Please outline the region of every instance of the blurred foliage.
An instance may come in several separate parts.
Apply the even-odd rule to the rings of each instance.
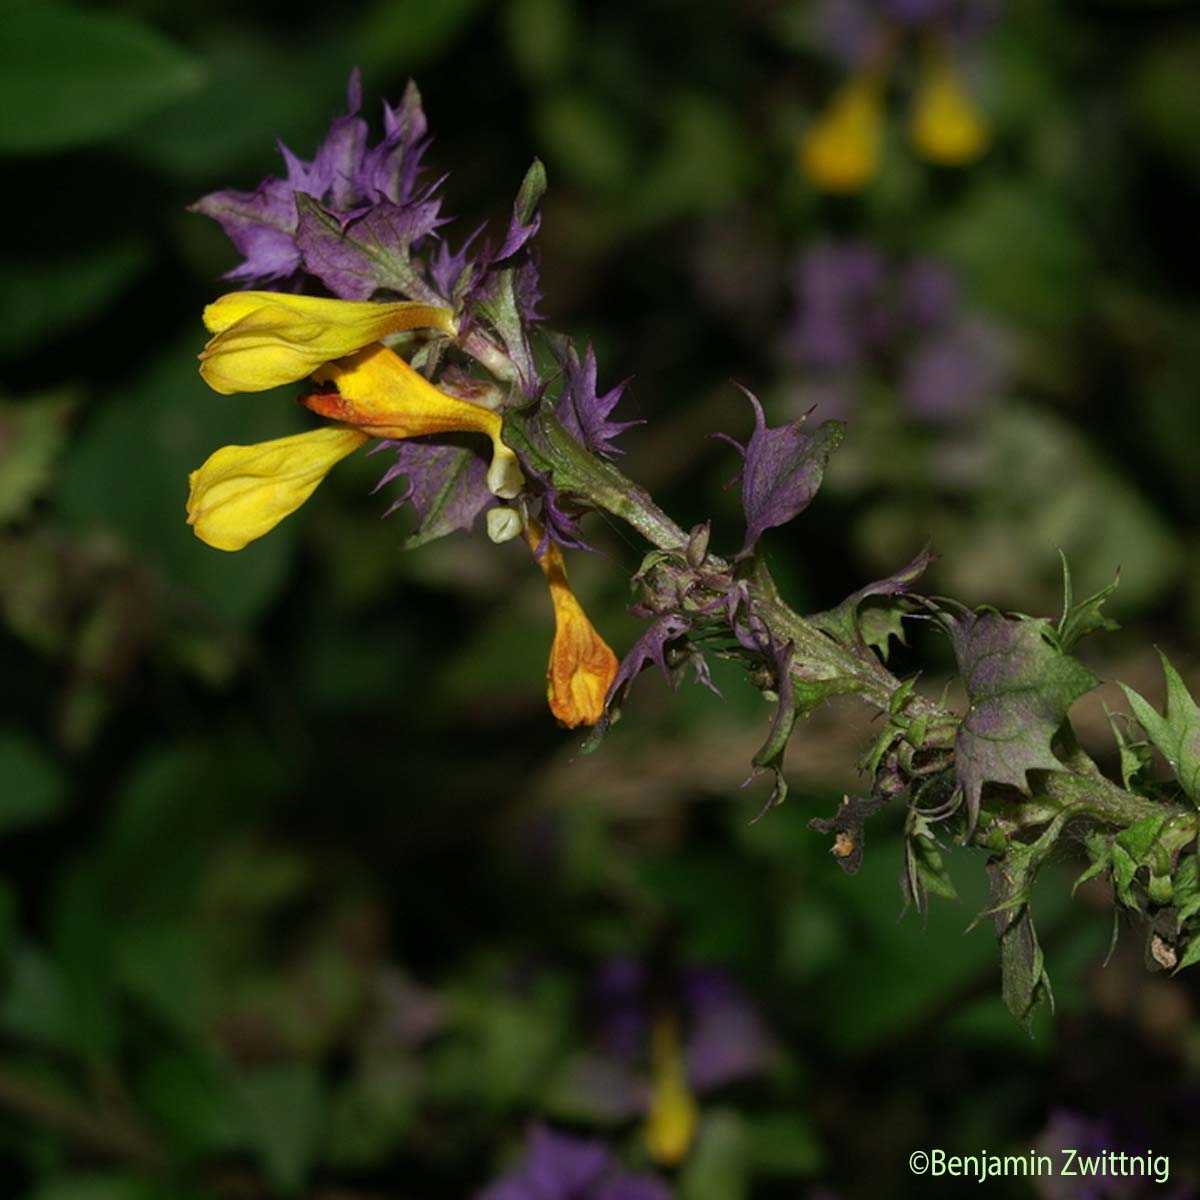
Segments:
[[[1063,547],[1085,593],[1123,570],[1113,606],[1126,628],[1096,644],[1152,702],[1162,697],[1153,641],[1194,681],[1200,608],[1197,246],[1191,216],[1200,195],[1200,24],[1192,4],[1010,2],[972,61],[994,145],[976,167],[925,166],[903,145],[903,100],[892,106],[879,179],[859,196],[822,197],[801,176],[795,146],[844,72],[801,0],[603,5],[574,0],[383,0],[367,5],[6,2],[0,5],[0,173],[19,215],[0,255],[0,1109],[3,1194],[39,1200],[171,1200],[272,1196],[468,1196],[513,1160],[531,1116],[600,1134],[645,1168],[640,1116],[602,1117],[562,1084],[564,1068],[591,1037],[589,988],[606,961],[628,955],[665,974],[691,963],[722,967],[750,994],[776,1048],[770,1069],[704,1096],[698,1141],[672,1177],[683,1200],[920,1193],[903,1164],[914,1147],[1024,1152],[1058,1107],[1139,1121],[1137,1148],[1172,1154],[1172,1181],[1194,1188],[1199,1047],[1195,979],[1143,975],[1139,933],[1125,930],[1105,971],[1108,899],[1049,880],[1038,907],[1060,1007],[1031,1041],[1003,1012],[990,932],[960,933],[985,898],[980,862],[947,856],[960,901],[897,921],[903,832],[881,820],[859,876],[844,879],[806,821],[835,807],[866,730],[813,715],[797,732],[789,804],[753,825],[761,784],[739,793],[741,762],[768,719],[753,691],[717,671],[725,699],[646,684],[599,755],[585,761],[544,715],[542,674],[551,625],[543,587],[519,554],[455,537],[403,556],[403,516],[381,523],[373,460],[347,464],[300,515],[244,554],[226,557],[196,542],[182,520],[187,474],[217,444],[288,433],[287,396],[217,397],[195,375],[201,311],[236,258],[216,229],[184,206],[214,187],[250,188],[279,165],[275,136],[306,156],[340,107],[350,66],[363,66],[368,107],[418,77],[459,237],[482,219],[502,220],[530,156],[541,155],[552,178],[541,248],[549,323],[596,342],[602,385],[636,375],[623,407],[649,424],[629,435],[625,467],[686,524],[714,514],[720,547],[736,535],[731,456],[706,434],[744,434],[750,415],[730,378],[755,388],[776,420],[809,407],[821,381],[786,350],[798,262],[814,243],[853,238],[891,256],[934,255],[961,278],[965,305],[1003,331],[1009,365],[984,407],[956,423],[916,420],[905,408],[894,359],[867,355],[851,378],[857,407],[825,492],[792,533],[768,537],[775,574],[797,605],[823,609],[932,539],[942,557],[930,586],[969,601],[1051,612]],[[571,566],[593,617],[620,650],[632,637],[623,581],[639,550],[599,526],[602,555]]]

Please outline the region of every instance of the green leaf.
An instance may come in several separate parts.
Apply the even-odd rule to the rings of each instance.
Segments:
[[[1073,592],[1070,571],[1065,554],[1060,549],[1063,577],[1063,611],[1057,629],[1060,648],[1069,653],[1080,639],[1090,633],[1098,631],[1112,631],[1120,628],[1117,622],[1101,614],[1101,607],[1117,588],[1120,577],[1119,571],[1111,583],[1078,604],[1073,604]]]
[[[782,1112],[759,1115],[747,1114],[743,1117],[745,1129],[746,1155],[755,1173],[794,1176],[810,1176],[821,1169],[824,1157],[821,1140],[810,1118],[803,1112]]]
[[[1114,885],[1118,898],[1123,905],[1134,910],[1140,910],[1136,895],[1131,888],[1140,864],[1123,846],[1114,842],[1111,851],[1111,861]]]
[[[1133,75],[1130,96],[1133,113],[1144,136],[1158,150],[1190,171],[1193,179],[1200,178],[1200,128],[1189,117],[1200,104],[1200,39],[1193,33],[1185,36],[1175,35],[1158,39],[1158,44],[1141,57]]]
[[[24,1195],[23,1200],[198,1200],[198,1193],[176,1183],[148,1181],[142,1174],[123,1172],[72,1174],[41,1185]]]
[[[114,920],[103,857],[93,853],[72,864],[56,883],[50,917],[51,947],[69,1008],[72,1046],[92,1061],[111,1061],[116,1052],[119,1036],[117,953],[123,931]]]
[[[1184,951],[1173,973],[1177,973],[1188,967],[1200,962],[1200,932],[1193,932],[1189,938]]]
[[[1124,849],[1139,863],[1143,863],[1155,845],[1163,826],[1167,819],[1167,813],[1151,815],[1141,819],[1120,832],[1114,841]]]
[[[559,1060],[571,1017],[571,996],[561,979],[547,977],[521,995],[497,989],[493,975],[484,980],[474,981],[452,997],[452,1019],[459,1035],[443,1044],[430,1061],[430,1086],[439,1099],[500,1111],[533,1103],[545,1086],[550,1066]]]
[[[0,151],[11,153],[43,153],[89,144],[114,134],[200,85],[203,71],[188,55],[153,29],[126,15],[41,1],[7,5],[0,13]]]
[[[600,97],[582,89],[563,88],[553,90],[541,100],[535,115],[538,138],[556,172],[593,193],[621,194],[619,190],[627,186],[635,168],[631,134],[611,105],[603,102]]]
[[[60,972],[52,960],[34,947],[26,946],[17,951],[0,998],[0,1028],[18,1038],[64,1049],[76,1049],[72,1015],[65,985]]]
[[[1111,868],[1112,864],[1111,842],[1108,836],[1096,829],[1085,835],[1085,844],[1091,863],[1076,879],[1072,887],[1072,896],[1081,885]]]
[[[150,263],[150,242],[142,236],[134,235],[76,252],[68,259],[30,263],[11,261],[0,264],[0,354],[15,357],[32,352],[47,340],[65,334],[112,302]]]
[[[1193,853],[1181,862],[1173,880],[1173,898],[1181,924],[1187,922],[1200,911],[1200,860]]]
[[[1019,324],[1039,329],[1060,324],[1074,317],[1082,298],[1090,264],[1089,247],[1059,191],[1006,177],[996,176],[971,190],[949,218],[941,216],[933,233],[935,248],[966,273],[972,294],[987,308]]]
[[[1159,651],[1167,687],[1166,711],[1160,716],[1146,700],[1126,685],[1121,684],[1131,708],[1157,749],[1163,754],[1187,796],[1200,807],[1200,711],[1179,674],[1164,654]]]
[[[484,7],[482,0],[438,0],[437,4],[424,0],[376,0],[360,24],[356,38],[356,59],[367,69],[386,69],[391,76],[438,59]]]
[[[546,193],[548,185],[547,175],[544,165],[539,159],[535,158],[523,178],[515,203],[515,211],[522,223],[527,224],[533,219]]]
[[[942,618],[949,631],[969,702],[955,742],[956,767],[972,823],[977,816],[984,783],[1006,784],[1028,793],[1026,771],[1063,769],[1050,744],[1072,703],[1098,684],[1093,673],[1054,645],[1054,629],[1043,619],[1005,617],[990,610],[953,617],[943,611]]]
[[[902,619],[906,612],[912,611],[912,605],[904,600],[904,595],[923,573],[933,558],[926,548],[908,565],[886,578],[869,584],[850,595],[833,609],[811,615],[806,619],[847,648],[855,649],[865,644],[876,646],[885,658],[889,637],[894,636],[904,643]],[[864,606],[867,601],[875,602]]]
[[[925,898],[929,893],[952,902],[958,900],[958,893],[946,869],[929,821],[914,809],[909,809],[905,848],[906,860],[905,880],[908,894],[917,910],[921,911],[925,906]]]
[[[323,1130],[323,1099],[316,1067],[308,1062],[258,1068],[244,1073],[238,1088],[246,1133],[271,1181],[283,1192],[293,1195],[299,1191],[317,1154]]]
[[[423,1071],[416,1060],[379,1052],[369,1057],[335,1095],[332,1103],[325,1160],[339,1167],[369,1169],[388,1157],[402,1142],[417,1117]]]
[[[1004,854],[992,859],[987,865],[991,906],[987,915],[991,915],[1001,950],[1002,996],[1010,1012],[1031,1032],[1038,1010],[1046,1003],[1053,1013],[1054,998],[1032,917],[1029,900],[1037,872],[1057,843],[1071,816],[1070,810],[1060,813],[1032,843],[1010,842]]]
[[[158,1054],[147,1064],[138,1082],[138,1099],[144,1114],[169,1136],[173,1149],[186,1155],[224,1153],[244,1148],[248,1145],[247,1131],[239,1120],[237,1080],[232,1070],[197,1038],[186,1043],[186,1049]]]
[[[1139,778],[1146,770],[1150,763],[1152,755],[1152,750],[1148,742],[1142,741],[1131,743],[1125,733],[1118,724],[1117,714],[1107,713],[1112,731],[1118,748],[1122,782],[1126,790],[1135,789]]]
[[[345,78],[331,78],[330,63],[354,63],[346,30],[325,25],[313,40],[281,39],[242,23],[215,22],[194,31],[192,44],[205,63],[205,85],[147,119],[120,139],[118,149],[157,173],[169,173],[198,189],[223,178],[232,183],[245,164],[257,162],[266,171],[273,163],[270,148],[276,138],[305,155],[323,134],[330,114],[343,101]],[[284,78],[304,78],[308,85],[302,88],[279,86]],[[212,229],[213,245],[224,236]]]
[[[743,1116],[729,1109],[717,1109],[706,1114],[695,1145],[679,1179],[679,1200],[745,1200],[750,1190],[749,1140]]]
[[[858,628],[864,644],[877,650],[883,662],[887,663],[891,639],[895,639],[902,644],[906,644],[903,620],[909,609],[908,603],[900,599],[888,602],[865,604],[858,613]]]
[[[505,26],[510,54],[518,71],[530,81],[543,83],[564,73],[569,66],[568,57],[575,36],[573,0],[509,0],[505,10]]]
[[[659,108],[665,119],[665,130],[655,152],[632,183],[633,220],[646,225],[659,224],[685,214],[714,211],[734,205],[753,176],[755,162],[740,122],[715,96],[692,92],[666,96]]]
[[[74,406],[74,397],[68,392],[55,393],[29,398],[17,404],[0,404],[0,524],[22,520],[28,515],[35,501],[50,488],[54,477],[53,467],[66,440],[68,415]]]
[[[33,740],[15,732],[0,732],[0,835],[52,818],[60,809],[64,800],[65,782],[61,771],[55,762],[39,748]]]

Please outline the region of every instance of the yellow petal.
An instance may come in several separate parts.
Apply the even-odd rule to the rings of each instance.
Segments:
[[[214,334],[200,356],[202,376],[213,389],[223,394],[260,391],[305,378],[319,365],[351,353],[391,333],[425,326],[455,333],[452,313],[447,309],[411,302],[384,303],[356,302],[279,293],[250,291],[225,295],[204,309],[204,324]]]
[[[850,78],[832,97],[826,110],[804,136],[800,148],[800,160],[806,174],[818,187],[831,192],[847,193],[860,190],[870,182],[878,170],[884,120],[882,83],[876,72],[866,72]]]
[[[688,1087],[684,1062],[675,1021],[664,1017],[655,1024],[652,1036],[652,1085],[650,1105],[644,1131],[647,1150],[656,1161],[668,1166],[677,1165],[685,1158],[694,1140],[699,1116],[698,1106]]]
[[[375,437],[399,439],[452,432],[473,432],[487,435],[493,443],[493,460],[487,483],[494,494],[508,499],[516,496],[525,482],[514,452],[501,441],[502,418],[499,413],[441,391],[393,351],[376,344],[338,361],[327,363],[313,373],[314,380],[336,384],[337,391],[308,395],[302,402],[315,412],[363,430]]]
[[[910,137],[917,152],[927,160],[941,165],[958,166],[969,164],[982,156],[989,144],[989,130],[962,84],[948,56],[943,52],[935,52],[928,56],[919,82],[910,123]]]
[[[556,632],[550,656],[547,674],[549,706],[554,716],[568,728],[596,724],[603,715],[605,699],[618,669],[618,661],[614,653],[595,630],[569,586],[560,549],[551,541],[538,561],[548,581],[556,620]],[[529,522],[525,539],[535,552],[543,536],[543,529],[535,522]]]
[[[190,490],[187,504],[188,522],[201,540],[218,549],[235,552],[266,533],[303,504],[333,466],[370,438],[355,428],[329,427],[249,446],[230,445],[219,449],[189,476]]]

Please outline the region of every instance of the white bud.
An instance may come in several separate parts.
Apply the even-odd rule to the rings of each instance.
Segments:
[[[498,544],[504,543],[518,536],[522,530],[522,524],[520,515],[515,509],[505,506],[498,506],[488,510],[486,516],[487,534],[491,541]]]
[[[514,499],[522,490],[525,480],[515,454],[509,448],[497,446],[487,476],[487,487],[492,494],[503,499]]]

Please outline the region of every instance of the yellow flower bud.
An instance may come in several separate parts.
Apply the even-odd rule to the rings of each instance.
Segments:
[[[488,485],[493,494],[506,498],[516,497],[525,483],[515,453],[501,441],[502,416],[497,412],[440,391],[398,355],[378,343],[338,361],[326,363],[313,373],[314,380],[336,384],[337,391],[318,393],[305,397],[302,402],[314,411],[378,437],[399,439],[452,432],[476,432],[488,436],[493,444],[493,462],[488,474]]]
[[[917,152],[928,161],[945,166],[962,166],[973,162],[985,153],[990,141],[988,127],[963,86],[948,55],[944,51],[936,50],[928,54],[919,80],[909,127],[910,138]]]
[[[554,716],[568,728],[596,724],[603,715],[606,696],[618,669],[618,659],[592,625],[569,586],[561,551],[552,541],[548,543],[538,562],[548,582],[556,621],[556,630],[547,672],[549,706]],[[542,526],[531,521],[524,532],[527,542],[535,554],[544,534]]]
[[[884,117],[882,81],[875,72],[865,72],[850,78],[832,97],[825,111],[804,135],[800,147],[800,160],[807,177],[819,187],[830,192],[847,193],[859,191],[873,179],[879,167]]]
[[[218,549],[235,552],[268,532],[307,500],[332,467],[370,438],[359,430],[342,427],[328,427],[249,446],[230,445],[217,450],[189,477],[190,491],[187,503],[188,522],[201,540]]]
[[[644,1130],[644,1135],[648,1152],[656,1161],[668,1166],[677,1165],[686,1157],[694,1139],[699,1119],[698,1106],[688,1087],[685,1066],[675,1022],[669,1018],[662,1018],[655,1024],[652,1035],[652,1086],[650,1106]]]
[[[392,332],[427,327],[455,333],[452,313],[446,309],[414,302],[374,303],[256,291],[226,294],[204,310],[205,325],[213,335],[201,354],[201,374],[211,388],[223,394],[261,391],[305,378],[319,365],[350,354]]]

